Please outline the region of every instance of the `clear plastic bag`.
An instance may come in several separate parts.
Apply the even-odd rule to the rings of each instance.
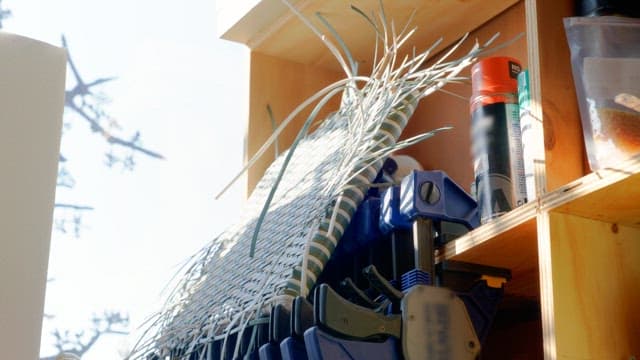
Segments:
[[[570,49],[573,74],[579,106],[585,142],[590,165],[592,170],[612,165],[625,158],[640,153],[640,19],[616,17],[573,17],[564,19],[565,28]]]

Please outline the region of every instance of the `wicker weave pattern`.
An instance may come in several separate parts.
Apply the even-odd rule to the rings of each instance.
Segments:
[[[362,201],[371,183],[376,176],[382,165],[382,159],[370,164],[365,161],[358,162],[352,171],[353,175],[363,169],[361,173],[343,186],[338,200],[337,213],[335,225],[331,227],[332,212],[328,213],[321,221],[309,246],[307,266],[306,289],[312,289],[316,281],[337,245],[357,208]],[[416,107],[419,99],[417,94],[409,94],[389,115],[381,125],[379,130],[372,138],[371,153],[392,146],[399,137]],[[306,295],[306,292],[301,291],[302,263],[294,268],[293,275],[287,284],[286,293],[293,296],[301,294]]]
[[[319,128],[300,143],[277,191],[258,238],[255,258],[249,258],[249,246],[259,212],[282,165],[284,153],[269,167],[250,198],[242,219],[202,250],[183,281],[182,292],[174,294],[173,307],[166,309],[158,324],[160,328],[152,347],[166,350],[182,348],[188,353],[199,344],[211,342],[215,337],[224,335],[242,328],[277,299],[279,294],[300,295],[301,264],[307,255],[306,290],[311,289],[342,235],[368,187],[381,166],[382,160],[370,161],[367,151],[354,153],[352,146],[374,152],[395,143],[418,102],[418,95],[398,99],[390,114],[371,114],[380,118],[379,126],[371,128],[372,132],[358,139],[350,130],[349,119],[340,111],[329,117]],[[335,180],[353,177],[346,184]],[[360,143],[345,147],[346,141],[355,141]],[[335,209],[336,215],[333,227],[330,222]],[[348,164],[346,169],[336,164]],[[326,185],[331,183],[335,184],[334,189]]]
[[[230,323],[234,314],[253,311],[283,288],[293,265],[299,261],[304,245],[304,240],[312,229],[312,221],[325,211],[327,202],[323,184],[335,176],[334,159],[341,156],[338,145],[346,139],[346,133],[337,116],[330,119],[304,143],[300,145],[275,197],[261,230],[256,246],[256,257],[249,258],[249,247],[258,215],[272,184],[281,166],[283,155],[271,165],[249,199],[245,215],[238,225],[223,234],[211,244],[212,250],[201,273],[195,274],[198,285],[193,284],[189,300],[172,321],[177,327],[166,326],[163,336],[173,345],[192,342],[192,336],[201,336],[200,330],[208,325]],[[217,327],[209,336],[218,335],[223,328]],[[184,328],[182,324],[189,324],[193,329]],[[243,324],[237,323],[228,327],[239,326]],[[336,146],[327,146],[333,142]]]

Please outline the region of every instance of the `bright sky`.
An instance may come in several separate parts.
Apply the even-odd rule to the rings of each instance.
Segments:
[[[53,355],[51,331],[55,328],[74,331],[89,327],[92,314],[108,310],[121,310],[130,314],[132,331],[162,303],[161,291],[180,263],[224,229],[237,215],[243,194],[243,185],[236,186],[221,200],[215,201],[212,196],[241,168],[248,99],[248,50],[242,46],[217,39],[215,0],[170,1],[166,0],[56,0],[3,0],[2,5],[12,11],[14,17],[4,22],[4,30],[60,45],[60,34],[65,34],[75,63],[86,82],[102,77],[117,76],[117,80],[99,89],[112,99],[106,110],[131,134],[141,130],[143,145],[166,156],[166,162],[136,155],[137,165],[133,173],[103,166],[105,146],[101,138],[88,130],[88,126],[78,118],[73,119],[71,129],[63,136],[63,152],[69,159],[68,168],[78,183],[72,192],[58,192],[58,201],[86,204],[96,208],[85,216],[80,239],[54,232],[48,277],[56,279],[48,286],[45,311],[56,318],[44,321],[41,355]],[[82,360],[119,359],[119,352],[128,349],[135,335],[130,338],[114,336],[103,338]]]

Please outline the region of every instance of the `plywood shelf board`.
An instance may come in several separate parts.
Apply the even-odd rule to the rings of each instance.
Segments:
[[[544,196],[541,202],[543,209],[558,212],[577,215],[588,218],[627,225],[640,228],[640,154],[620,163],[616,166],[608,167],[592,173],[566,185],[555,191]]]
[[[280,124],[294,109],[312,95],[326,86],[342,78],[341,74],[335,71],[320,69],[307,65],[297,63],[254,52],[251,53],[249,120],[245,153],[245,162],[250,159],[273,133],[273,127],[267,111],[267,106],[271,107],[276,124]],[[284,130],[278,138],[279,152],[283,151],[289,147],[297,135],[300,128],[317,102],[316,101],[298,115]],[[272,146],[257,162],[248,172],[247,181],[247,191],[249,195],[275,157],[275,152]],[[340,97],[336,95],[318,114],[317,119],[323,119],[331,112],[338,108]]]
[[[557,359],[626,359],[640,355],[640,312],[638,308],[640,299],[640,229],[625,226],[613,227],[610,223],[553,212],[550,216],[551,246],[553,308],[542,309],[553,322]]]
[[[222,38],[247,44],[253,51],[300,63],[339,70],[338,64],[316,35],[299,19],[278,0],[262,0],[254,8],[223,34]],[[411,43],[415,45],[418,51],[428,48],[441,36],[444,40],[441,48],[448,46],[467,33],[476,28],[517,2],[519,0],[459,0],[451,1],[429,0],[383,0],[384,10],[388,21],[394,20],[397,31],[401,30],[415,10],[415,15],[411,24],[418,28]],[[355,0],[347,2],[342,0],[295,1],[295,6],[322,32],[329,33],[314,14],[321,13],[344,39],[355,59],[360,62],[363,70],[370,66],[374,48],[375,33],[366,20],[350,8],[352,4],[367,14],[379,13],[379,0]]]
[[[546,169],[542,167],[543,173],[539,177],[549,191],[556,189],[565,184],[581,177],[585,174],[584,144],[573,79],[571,73],[570,56],[562,19],[573,15],[575,10],[574,1],[553,1],[525,0],[526,14],[527,38],[529,46],[529,66],[531,106],[531,115],[543,126]]]
[[[529,203],[493,221],[478,228],[464,236],[449,243],[444,247],[441,259],[450,259],[500,267],[509,268],[512,272],[513,280],[506,285],[507,294],[528,297],[537,297],[539,293],[538,282],[536,232],[536,214],[535,210],[536,204]]]

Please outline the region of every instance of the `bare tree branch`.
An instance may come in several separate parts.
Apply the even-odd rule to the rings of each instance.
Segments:
[[[57,182],[56,186],[58,187],[73,188],[75,185],[75,179],[67,169],[61,162],[58,171]]]
[[[129,139],[114,134],[111,130],[120,128],[116,121],[109,116],[101,107],[107,101],[107,97],[94,91],[94,88],[116,79],[115,77],[106,77],[87,82],[82,78],[70,53],[66,37],[62,34],[61,41],[63,46],[67,52],[67,62],[75,82],[74,86],[65,91],[65,108],[69,109],[87,122],[92,132],[100,134],[111,147],[105,154],[105,163],[108,167],[112,167],[116,164],[121,164],[124,170],[133,170],[136,164],[134,157],[134,153],[141,153],[147,156],[158,159],[165,159],[162,155],[140,145],[140,132],[136,131]],[[63,233],[67,233],[67,226],[71,224],[75,237],[79,239],[83,211],[91,211],[94,207],[82,205],[57,203],[55,207],[59,209],[74,211],[70,216],[67,211],[64,217],[56,216],[55,223],[56,229]],[[57,187],[71,189],[75,187],[76,181],[65,165],[68,159],[60,153],[59,158],[60,165],[58,170]],[[129,154],[120,155],[113,152],[114,146],[130,150]],[[66,122],[65,129],[70,128],[71,124]]]
[[[82,330],[73,333],[67,330],[62,332],[57,329],[52,332],[52,335],[55,339],[55,347],[58,354],[51,356],[40,358],[40,360],[54,360],[60,353],[70,353],[81,357],[93,347],[102,336],[107,335],[128,335],[129,317],[119,312],[105,312],[100,316],[96,316],[91,320],[92,326],[89,335]]]
[[[142,153],[151,157],[159,159],[165,159],[163,155],[135,144],[139,138],[139,131],[135,134],[131,141],[128,141],[113,135],[102,126],[101,126],[97,120],[91,117],[80,107],[73,103],[73,99],[69,100],[70,101],[65,100],[66,106],[74,111],[89,123],[93,132],[100,133],[108,143],[123,146]]]
[[[1,4],[2,2],[2,0],[0,0],[0,29],[4,28],[3,27],[3,21],[11,17],[12,17],[12,13],[10,10],[6,9],[3,8]]]
[[[68,45],[64,34],[62,37],[62,45],[67,51],[68,59],[68,63],[75,79],[76,84],[72,89],[65,91],[65,106],[74,111],[89,123],[91,130],[102,135],[109,144],[121,146],[157,159],[164,159],[164,156],[156,152],[143,147],[138,144],[140,137],[140,133],[136,132],[130,140],[114,135],[103,126],[100,122],[109,117],[99,108],[100,102],[100,96],[92,91],[92,87],[97,86],[115,80],[115,77],[101,78],[88,83],[83,80],[70,54]],[[97,104],[93,106],[92,101]]]
[[[80,231],[82,227],[82,220],[83,212],[94,211],[93,207],[86,205],[63,203],[55,203],[54,206],[56,210],[56,215],[54,219],[54,225],[57,231],[66,234],[68,229],[67,226],[71,224],[73,233],[76,239],[80,237]]]
[[[94,208],[90,206],[80,205],[69,204],[59,203],[54,204],[55,208],[64,208],[71,209],[79,211],[90,211],[94,210]]]

